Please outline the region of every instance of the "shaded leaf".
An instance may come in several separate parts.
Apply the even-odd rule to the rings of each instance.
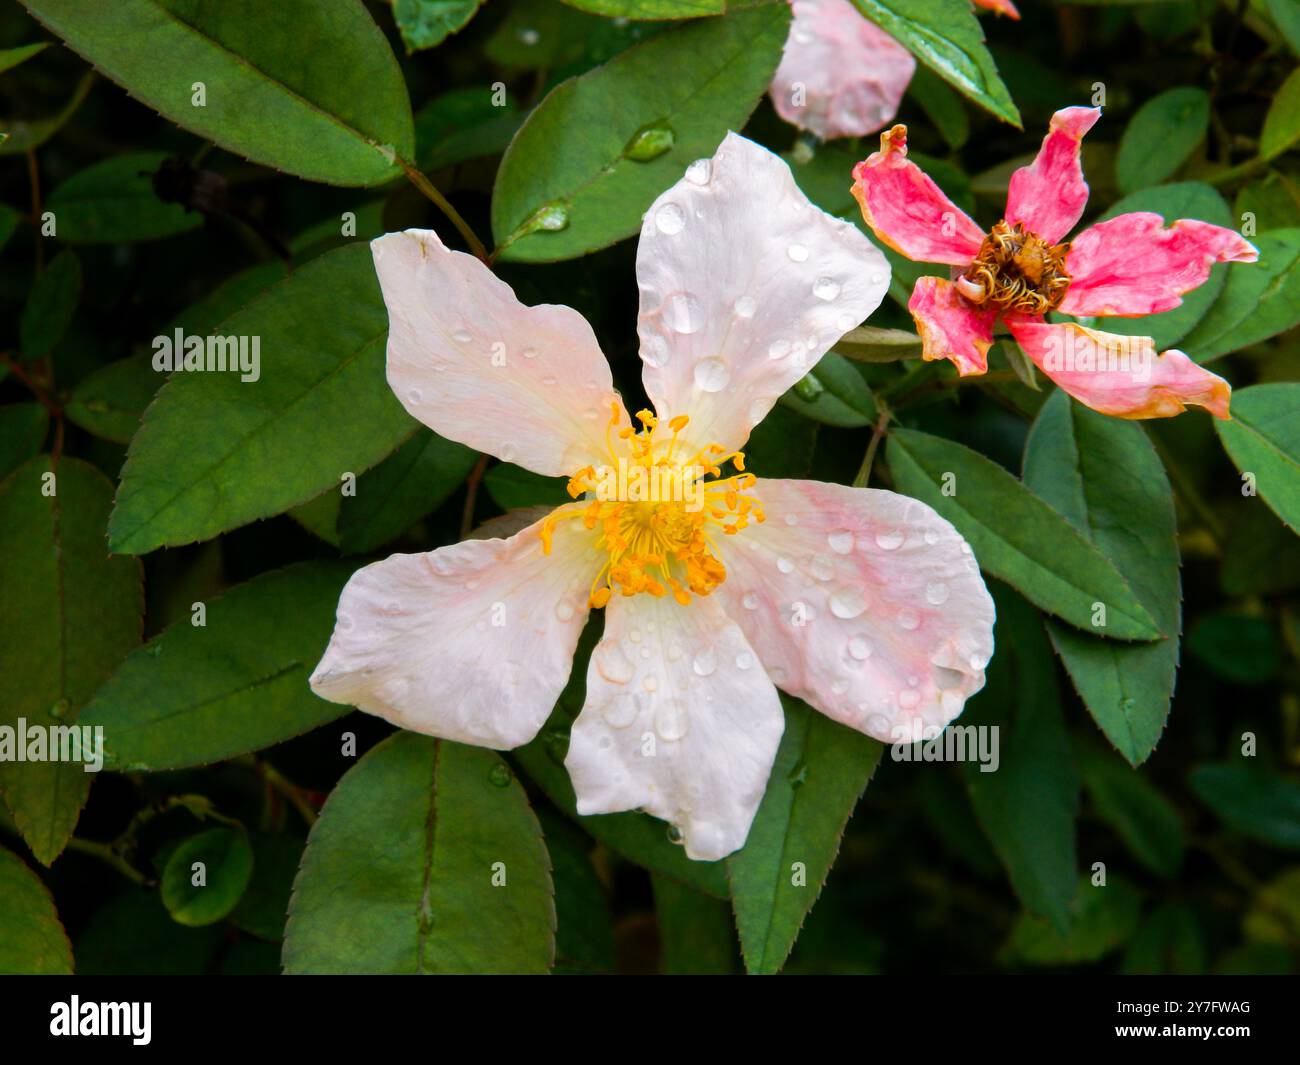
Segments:
[[[169,158],[165,152],[141,152],[120,155],[97,163],[69,178],[54,189],[45,207],[55,213],[58,239],[70,243],[125,243],[158,239],[200,228],[204,217],[198,211],[187,211],[181,204],[164,202],[154,192],[151,175]]]
[[[1132,117],[1121,138],[1116,163],[1116,176],[1121,191],[1129,193],[1158,183],[1176,172],[1205,138],[1209,126],[1210,108],[1209,96],[1203,89],[1188,86],[1169,89],[1147,100]]]
[[[1243,475],[1249,475],[1259,494],[1277,515],[1294,531],[1300,531],[1300,388],[1300,383],[1259,384],[1236,392],[1231,405],[1232,421],[1216,420],[1215,428],[1227,452]]]
[[[0,897],[5,901],[0,911],[0,975],[72,974],[73,969],[71,946],[61,924],[51,895],[40,879],[20,858],[0,847]]]
[[[162,900],[173,920],[180,924],[193,927],[211,924],[227,916],[237,905],[251,879],[253,868],[253,853],[246,831],[241,827],[221,826],[204,831],[186,839],[172,852],[163,870],[160,891]]]

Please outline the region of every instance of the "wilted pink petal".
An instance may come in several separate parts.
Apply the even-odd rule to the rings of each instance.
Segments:
[[[644,594],[628,598],[616,596],[606,609],[604,635],[594,651],[588,672],[586,703],[573,726],[566,764],[575,788],[578,812],[584,815],[643,809],[679,828],[689,858],[717,860],[741,847],[762,798],[785,724],[777,693],[740,628],[726,617],[715,597],[696,597],[687,605]]]
[[[1010,0],[972,0],[975,6],[1016,20],[1020,18],[1018,10]]]
[[[1066,264],[1072,282],[1059,310],[1075,316],[1141,316],[1167,311],[1182,304],[1182,295],[1204,284],[1215,262],[1253,262],[1259,257],[1255,248],[1234,230],[1191,219],[1179,219],[1167,227],[1159,214],[1135,211],[1089,227],[1072,241]]]
[[[1080,163],[1081,140],[1101,115],[1100,108],[1068,107],[1055,113],[1036,159],[1031,165],[1016,170],[1010,180],[1005,218],[1008,223],[1020,222],[1028,230],[1049,243],[1056,243],[1065,237],[1081,217],[1089,194]]]
[[[994,310],[978,309],[959,296],[953,283],[937,277],[923,276],[916,282],[908,305],[923,343],[923,357],[928,360],[949,358],[963,375],[984,373],[987,369],[987,353],[992,343],[992,329],[997,314]]]
[[[509,539],[470,540],[421,554],[397,554],[356,571],[343,590],[329,647],[310,678],[313,691],[329,701],[352,705],[411,730],[480,746],[509,749],[530,741],[548,717],[569,676],[576,643],[588,613],[587,596],[597,566],[588,555],[593,536],[577,522],[559,523],[549,557],[543,554],[538,522]]]
[[[864,219],[881,241],[910,260],[967,266],[979,251],[984,234],[975,222],[951,201],[928,176],[906,158],[906,126],[897,125],[881,135],[881,149],[854,167],[852,192],[861,207]]]
[[[1183,412],[1188,404],[1203,406],[1218,418],[1229,418],[1230,384],[1174,349],[1157,356],[1152,338],[1117,335],[1090,329],[1076,323],[1048,324],[1043,321],[1012,316],[1005,319],[1014,337],[1031,360],[1062,389],[1086,405],[1104,414],[1131,419],[1169,417]]]
[[[476,257],[447,249],[433,231],[412,230],[383,236],[371,242],[375,266],[389,314],[387,374],[390,387],[408,412],[443,436],[545,475],[561,475],[607,459],[604,437],[612,403],[619,403],[608,365],[585,318],[569,307],[550,305],[528,307]]]
[[[776,112],[786,121],[825,140],[841,137],[860,136],[875,132],[892,120],[915,70],[915,59],[902,45],[865,18],[849,0],[793,0],[794,16],[781,63],[775,74],[769,91]]]
[[[661,418],[689,415],[682,439],[697,450],[715,442],[728,451],[742,447],[752,427],[765,416],[780,396],[811,369],[828,349],[876,308],[888,290],[890,271],[887,261],[859,229],[816,208],[800,190],[784,160],[747,139],[730,133],[712,158],[692,164],[683,178],[658,198],[646,214],[637,253],[637,277],[640,294],[638,326],[645,389]]]
[[[923,503],[891,492],[808,481],[758,479],[754,492],[766,509],[766,523],[748,528],[726,545],[727,579],[714,594],[745,632],[775,684],[834,719],[886,742],[944,726],[961,713],[965,700],[984,685],[984,668],[992,654],[994,608],[970,548],[952,526]]]

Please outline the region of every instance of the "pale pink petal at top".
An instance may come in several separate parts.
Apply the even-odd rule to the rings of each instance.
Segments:
[[[1020,19],[1019,11],[1010,0],[972,0],[975,6],[1014,19]]]
[[[1087,203],[1089,190],[1083,176],[1080,159],[1081,140],[1101,115],[1100,108],[1070,107],[1056,112],[1051,119],[1049,130],[1033,163],[1014,171],[1010,180],[1005,218],[1010,223],[1020,222],[1029,230],[1050,243],[1060,242],[1077,223]]]
[[[898,125],[881,135],[881,149],[854,167],[852,192],[861,207],[864,219],[881,241],[913,261],[942,263],[965,267],[978,253],[985,234],[979,226],[947,197],[928,176],[906,157],[906,126]]]
[[[1188,405],[1204,406],[1218,418],[1229,418],[1230,385],[1222,378],[1201,367],[1179,350],[1169,350],[1157,356],[1152,338],[1108,334],[1073,323],[1051,324],[1017,315],[1004,319],[1018,343],[1032,361],[1063,390],[1087,406],[1107,415],[1132,419],[1168,417],[1182,413]]]
[[[433,231],[411,230],[378,238],[370,244],[389,316],[387,376],[391,388],[408,412],[443,436],[545,475],[571,474],[585,465],[607,461],[604,437],[612,402],[617,402],[610,370],[587,321],[571,308],[554,305],[526,306],[476,257],[447,249]]]
[[[598,565],[589,556],[593,535],[578,522],[559,522],[549,557],[543,555],[538,523],[507,539],[466,541],[422,554],[397,554],[356,571],[343,590],[329,647],[310,678],[313,691],[329,701],[352,705],[410,730],[479,746],[509,749],[531,741],[549,715],[570,674],[575,647],[588,613],[588,593]]]
[[[604,635],[594,651],[588,672],[586,702],[573,727],[566,761],[582,816],[641,808],[679,828],[688,857],[716,861],[742,846],[763,795],[785,724],[777,693],[742,631],[723,612],[715,597],[696,597],[685,607],[671,598],[643,594],[628,598],[616,595],[606,608]]]
[[[1215,262],[1254,262],[1259,257],[1255,248],[1235,231],[1194,219],[1179,219],[1166,227],[1160,214],[1134,211],[1087,228],[1072,241],[1065,266],[1072,279],[1060,311],[1077,316],[1142,316],[1167,311],[1182,304],[1182,295],[1204,284]]]
[[[923,503],[895,493],[816,482],[759,479],[751,494],[762,500],[768,520],[727,539],[723,558],[729,576],[714,594],[743,629],[775,684],[836,720],[885,742],[929,736],[959,715],[966,699],[981,689],[993,646],[994,607],[969,546],[948,522]]]
[[[814,207],[797,186],[786,163],[766,149],[734,133],[728,135],[711,160],[695,162],[680,181],[660,196],[646,213],[636,259],[640,301],[638,323],[645,388],[661,417],[690,416],[684,437],[694,448],[717,443],[729,450],[742,446],[751,431],[787,389],[806,374],[841,336],[858,325],[882,302],[891,272],[884,257],[857,228]]]
[[[786,121],[825,140],[871,134],[892,121],[917,64],[909,51],[863,16],[849,0],[793,0],[793,24],[769,91],[775,110]]]
[[[922,276],[917,281],[907,305],[923,343],[923,357],[928,360],[947,358],[955,364],[961,375],[981,374],[987,371],[987,354],[992,342],[992,331],[996,315],[994,310],[976,308],[959,296],[953,283],[936,277]]]

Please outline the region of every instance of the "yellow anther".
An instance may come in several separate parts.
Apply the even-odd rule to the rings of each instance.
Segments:
[[[682,431],[689,422],[689,416],[685,415],[679,415],[669,420],[669,427],[673,432],[678,433]]]

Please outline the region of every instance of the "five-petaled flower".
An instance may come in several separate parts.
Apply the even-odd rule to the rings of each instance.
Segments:
[[[446,249],[433,232],[390,233],[372,244],[389,316],[388,381],[407,410],[439,433],[544,475],[567,475],[574,500],[507,539],[470,540],[422,554],[397,554],[355,572],[342,594],[332,641],[310,680],[316,692],[419,732],[505,750],[531,741],[557,704],[590,609],[604,607],[604,629],[587,671],[585,705],[574,723],[566,760],[582,815],[641,808],[678,826],[690,857],[716,860],[743,845],[784,732],[778,686],[840,722],[882,740],[932,734],[953,719],[982,684],[992,649],[993,607],[968,544],[926,504],[889,492],[807,481],[755,478],[738,450],[776,401],[844,334],[878,306],[890,282],[887,261],[858,230],[810,205],[781,159],[734,133],[650,206],[637,252],[643,385],[655,409],[629,419],[589,324],[567,306],[525,306],[480,260]],[[660,483],[698,488],[656,499],[611,497],[609,489],[635,471],[673,473]]]
[[[894,119],[903,96],[915,73],[916,61],[903,45],[863,16],[851,0],[792,0],[793,18],[780,65],[774,75],[769,92],[775,111],[786,121],[823,139],[863,136],[878,131]],[[1020,18],[1011,0],[973,0],[975,6],[1015,18]]]
[[[916,283],[909,304],[927,359],[949,358],[963,375],[985,373],[995,324],[1000,317],[1027,356],[1068,394],[1102,413],[1128,418],[1165,417],[1183,412],[1187,404],[1203,405],[1218,417],[1229,418],[1230,385],[1176,349],[1157,355],[1152,338],[1110,334],[1076,323],[1048,323],[1043,316],[1051,310],[1077,317],[1141,317],[1179,307],[1183,295],[1205,283],[1215,262],[1254,262],[1257,250],[1235,231],[1197,220],[1181,219],[1166,227],[1160,214],[1129,212],[1091,226],[1068,243],[1061,243],[1082,215],[1089,195],[1080,164],[1080,141],[1101,114],[1098,108],[1072,107],[1056,112],[1035,161],[1012,174],[1004,217],[987,234],[906,157],[906,127],[897,126],[881,135],[881,149],[853,169],[853,193],[869,226],[883,242],[909,259],[951,265],[953,280],[924,275]]]

